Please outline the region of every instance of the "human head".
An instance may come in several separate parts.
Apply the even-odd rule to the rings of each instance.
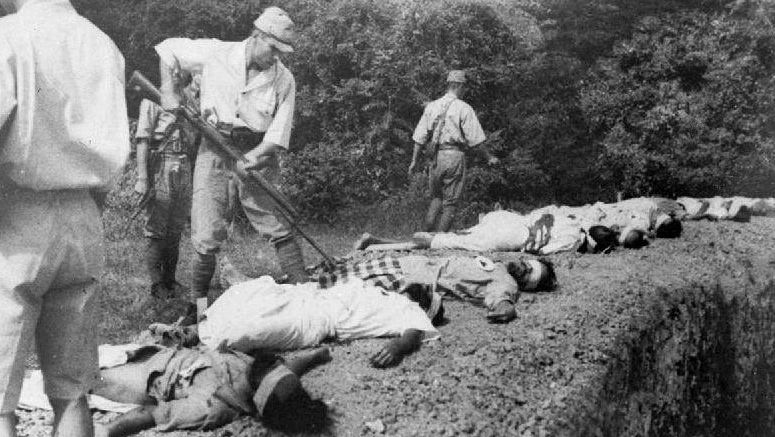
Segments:
[[[448,90],[455,93],[459,98],[464,94],[466,89],[467,79],[465,71],[461,70],[451,70],[448,74],[447,78],[447,82]]]
[[[666,214],[662,214],[656,218],[655,229],[657,239],[658,238],[679,238],[682,232],[682,226],[681,221],[674,217]]]
[[[251,383],[256,390],[253,397],[253,401],[257,415],[266,426],[284,431],[293,433],[306,432],[320,432],[328,424],[328,409],[325,403],[320,400],[313,400],[301,384],[299,377],[283,364],[277,364],[267,370],[266,361],[262,362],[262,358],[257,358],[250,374]]]
[[[557,284],[555,272],[553,263],[547,259],[542,258],[537,259],[521,260],[517,262],[509,262],[507,265],[507,271],[516,281],[521,291],[550,291],[556,288]]]
[[[285,11],[278,7],[273,6],[266,9],[254,22],[254,29],[248,41],[246,52],[247,63],[261,70],[267,69],[273,65],[277,57],[282,53],[290,53],[294,51],[293,46],[296,38],[293,22]]]
[[[634,249],[638,249],[648,245],[648,241],[646,237],[646,233],[642,230],[630,227],[626,227],[619,235],[619,241],[620,245],[626,248]]]
[[[431,287],[422,284],[412,283],[403,291],[409,299],[417,303],[426,313],[435,327],[443,323],[445,310],[442,301],[441,295],[431,290]]]
[[[594,253],[606,253],[615,247],[618,243],[617,239],[618,233],[607,227],[602,225],[595,225],[590,227],[587,233],[588,244],[587,251]]]

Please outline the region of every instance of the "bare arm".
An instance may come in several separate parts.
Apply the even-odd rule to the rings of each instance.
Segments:
[[[123,414],[113,421],[107,424],[107,433],[108,437],[121,437],[137,433],[155,426],[155,421],[152,413],[156,407],[151,404],[146,406],[142,406]]]
[[[415,329],[408,329],[399,337],[391,340],[378,352],[370,358],[371,365],[378,368],[392,367],[402,362],[403,357],[419,349],[421,345],[422,337],[422,331]]]
[[[412,157],[408,172],[411,173],[415,170],[419,156],[423,146],[424,145],[416,142],[414,144]]]
[[[148,160],[149,144],[147,139],[140,139],[137,144],[136,156],[137,170],[137,181],[135,187],[135,191],[143,196],[148,192],[149,188],[147,165]]]

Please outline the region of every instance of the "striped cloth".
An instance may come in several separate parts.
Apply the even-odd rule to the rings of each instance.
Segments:
[[[367,260],[355,263],[350,263],[336,266],[333,272],[323,272],[318,275],[317,282],[322,289],[329,288],[338,283],[344,283],[348,281],[352,278],[358,278],[370,285],[377,286],[389,291],[399,291],[404,289],[407,284],[398,259],[390,256],[385,256],[375,259]]]

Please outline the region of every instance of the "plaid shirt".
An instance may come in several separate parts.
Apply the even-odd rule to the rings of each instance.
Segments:
[[[386,256],[375,259],[363,261],[352,264],[348,264],[337,266],[333,272],[323,272],[318,275],[317,282],[322,289],[329,288],[338,283],[344,283],[348,281],[352,278],[358,278],[369,284],[391,291],[399,291],[404,289],[407,284],[398,259],[389,256]]]

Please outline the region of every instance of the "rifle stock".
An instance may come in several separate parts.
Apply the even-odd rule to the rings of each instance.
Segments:
[[[299,215],[297,211],[285,196],[256,171],[250,170],[243,172],[235,169],[236,174],[251,187],[261,189],[272,198],[281,214],[297,232],[309,242],[324,258],[331,265],[335,264],[334,260],[316,244],[298,225]],[[201,117],[193,110],[186,106],[182,106],[180,113],[187,121],[215,146],[214,151],[226,158],[245,163],[248,162],[240,151],[233,146],[216,128]],[[156,103],[161,105],[161,93],[140,71],[134,71],[127,84],[128,88],[138,93],[142,96]]]

